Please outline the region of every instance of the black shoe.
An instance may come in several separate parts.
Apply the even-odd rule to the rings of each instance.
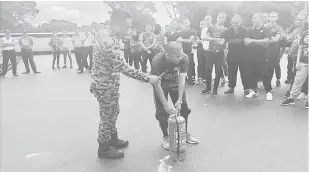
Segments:
[[[35,72],[33,73],[35,74],[40,74],[42,72],[37,71]]]
[[[308,100],[305,105],[305,108],[308,109]]]
[[[289,98],[290,96],[290,91],[287,91],[285,95],[284,94],[284,98]]]
[[[73,66],[71,64],[70,69],[73,69]]]
[[[55,70],[55,67],[52,67],[53,70]]]
[[[234,93],[234,88],[229,88],[223,93],[228,94]]]
[[[215,88],[212,92],[212,96],[217,96],[218,94],[218,92]]]
[[[281,87],[281,83],[279,79],[277,79],[276,83],[276,87]]]
[[[118,149],[124,148],[128,147],[129,142],[127,141],[126,141],[119,139],[117,133],[115,134],[111,134],[111,138],[110,142],[111,146],[112,146]]]
[[[29,71],[25,71],[27,72],[23,72],[22,74],[29,74],[31,72]]]
[[[295,103],[294,99],[288,98],[284,101],[280,103],[282,104],[280,105],[285,106],[289,106],[295,104]]]
[[[81,70],[76,73],[78,74],[82,74],[83,72],[83,70]]]
[[[18,76],[18,74],[13,74],[13,76]]]
[[[292,81],[289,79],[288,78],[285,82],[285,84],[290,84]]]
[[[60,66],[57,66],[58,69],[61,69]]]
[[[115,159],[121,158],[124,157],[124,152],[120,150],[118,150],[111,146],[110,143],[99,143],[98,153],[98,157],[100,158]]]
[[[203,90],[202,89],[201,94],[207,94],[211,93],[211,89],[209,88],[207,88]]]
[[[65,69],[63,68],[67,68],[67,66],[65,64],[62,68]]]

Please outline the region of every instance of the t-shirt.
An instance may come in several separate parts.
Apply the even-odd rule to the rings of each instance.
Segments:
[[[308,30],[304,31],[300,39],[299,45],[302,45],[300,60],[300,62],[308,64],[308,42],[309,44],[308,39]]]
[[[238,62],[244,60],[244,55],[246,46],[244,44],[244,39],[246,35],[247,29],[243,26],[241,26],[236,33],[232,26],[227,29],[227,30],[222,33],[222,36],[228,44],[228,48],[227,61],[230,62]],[[241,42],[232,42],[235,40],[239,40]]]
[[[190,39],[190,37],[195,35],[195,31],[191,29],[187,29],[189,30],[186,30],[182,32],[180,32],[180,36],[178,37],[182,37],[184,39]],[[191,53],[192,51],[192,43],[182,43],[183,51],[186,53]]]
[[[166,57],[164,52],[160,53],[158,53],[153,59],[151,65],[152,68],[151,73],[153,75],[159,76],[160,75],[165,71],[167,72],[162,76],[161,81],[161,85],[163,89],[166,88],[178,89],[178,83],[179,73],[187,73],[188,71],[189,59],[187,55],[183,53],[183,57],[178,64],[170,63]]]
[[[11,37],[10,36],[8,40],[6,37],[2,37],[4,38],[1,38],[1,43],[6,44],[10,44],[14,43],[14,39]],[[15,48],[15,46],[14,45],[11,45],[9,46],[4,47],[1,49],[6,50],[14,50]]]
[[[245,56],[247,61],[254,62],[260,62],[265,60],[268,47],[253,43],[247,45],[245,51]],[[264,27],[258,28],[252,27],[254,28],[248,28],[247,35],[244,37],[247,38],[261,40],[261,39],[270,38],[271,36],[271,34],[270,29]]]
[[[28,36],[24,37],[24,36],[20,38],[19,41],[20,46],[22,49],[31,50],[33,45],[33,41],[31,37]]]
[[[72,43],[72,39],[69,37],[62,37],[62,46],[64,50],[71,50]]]
[[[81,36],[79,35],[73,35],[72,40],[74,43],[74,47],[76,48],[84,46],[82,44]]]
[[[293,41],[289,51],[288,54],[290,56],[295,57],[297,56],[298,46],[299,48],[299,43],[301,35],[301,29],[296,29],[291,33],[292,35],[292,41]]]
[[[142,40],[146,48],[147,47],[148,47],[153,44],[153,41],[155,37],[154,33],[150,32],[143,32],[142,34],[141,32],[140,39],[141,40]]]
[[[210,36],[214,38],[222,38],[221,35],[223,32],[224,31],[226,30],[226,27],[217,25],[212,25],[214,26],[210,27]],[[220,52],[218,51],[223,50],[223,45],[216,44],[211,42],[210,45],[210,51],[215,52]]]
[[[52,51],[55,52],[59,52],[61,49],[61,44],[62,42],[60,38],[56,37],[52,37],[49,43],[50,46],[52,46]]]
[[[267,58],[271,61],[278,63],[279,63],[280,59],[279,55],[280,53],[280,47],[278,43],[279,42],[273,42],[269,44],[269,46],[267,54]],[[269,24],[265,27],[269,29],[270,29],[271,34],[271,38],[276,37],[277,33],[278,34],[282,35],[283,33],[282,27],[280,27],[280,26],[276,24],[272,26]]]

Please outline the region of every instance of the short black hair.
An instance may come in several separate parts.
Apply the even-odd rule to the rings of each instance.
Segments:
[[[121,23],[125,21],[127,19],[128,19],[132,18],[132,14],[130,12],[120,8],[114,8],[111,15],[111,22],[112,24],[117,23]]]

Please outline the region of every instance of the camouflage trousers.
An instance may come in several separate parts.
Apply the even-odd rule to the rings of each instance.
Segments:
[[[115,98],[115,104],[107,106],[106,105],[104,102],[99,102],[100,120],[100,122],[98,132],[98,139],[97,139],[99,143],[104,142],[108,142],[111,138],[111,136],[116,135],[117,135],[116,120],[117,122],[118,115],[120,111],[118,100],[118,98]]]

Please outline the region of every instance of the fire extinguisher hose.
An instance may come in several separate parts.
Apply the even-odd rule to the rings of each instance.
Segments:
[[[178,121],[177,116],[179,115],[175,115],[176,126],[177,134],[177,142],[178,140],[177,147],[177,157],[179,157],[180,151],[180,134]]]

